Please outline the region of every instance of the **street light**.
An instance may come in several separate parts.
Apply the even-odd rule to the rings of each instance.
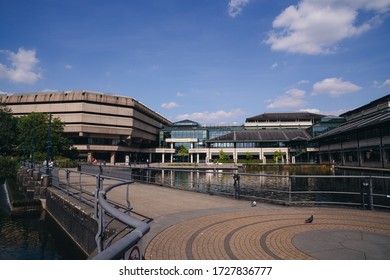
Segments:
[[[46,163],[46,175],[50,175],[49,161],[51,157],[51,135],[50,137],[51,131],[51,120],[52,116],[53,115],[49,114],[48,135],[47,138],[47,146]]]

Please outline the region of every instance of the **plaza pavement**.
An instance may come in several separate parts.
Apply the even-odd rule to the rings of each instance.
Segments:
[[[130,184],[130,197],[133,210],[152,219],[150,223],[151,230],[142,238],[142,246],[147,260],[205,260],[209,259],[220,260],[236,259],[245,260],[270,259],[282,259],[305,260],[311,259],[330,260],[359,260],[363,259],[380,260],[390,260],[390,213],[382,211],[365,211],[353,208],[307,207],[293,207],[259,203],[255,207],[251,207],[251,202],[229,198],[138,183]],[[109,193],[108,197],[118,201],[123,200],[123,191],[116,190]],[[313,223],[305,223],[305,218],[314,215]]]

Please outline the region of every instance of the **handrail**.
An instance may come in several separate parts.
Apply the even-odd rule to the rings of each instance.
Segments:
[[[134,181],[93,173],[66,169],[54,168],[54,178],[52,186],[64,192],[89,206],[94,208],[94,217],[98,224],[98,230],[96,237],[97,249],[98,253],[90,258],[95,260],[120,259],[124,257],[126,251],[139,242],[142,237],[151,229],[148,223],[135,218],[128,214],[131,210],[129,196],[129,187]],[[117,229],[121,234],[126,230],[132,230],[124,236],[112,243],[113,240],[109,240],[105,246],[103,245],[105,237],[109,224],[104,220],[108,218],[118,221],[124,224],[123,229]],[[107,195],[111,190],[127,185],[126,194],[126,205],[119,204],[113,201],[107,200]],[[90,185],[90,191],[83,187],[81,175],[96,178],[94,186]],[[104,187],[102,185],[103,179],[119,181],[120,182]],[[77,180],[72,184],[71,177]],[[72,177],[72,174],[76,174],[79,178]],[[94,189],[92,193],[91,187]],[[122,213],[118,208],[122,209]],[[59,178],[62,176],[62,180]]]
[[[107,172],[116,169],[113,173],[120,175],[120,171],[127,176],[131,174],[134,181],[154,185],[225,196],[234,197],[233,175],[238,173],[241,177],[241,198],[246,199],[263,201],[286,205],[338,205],[353,206],[365,208],[367,202],[370,209],[377,208],[390,209],[390,176],[368,175],[320,175],[268,174],[243,173],[212,169],[208,170],[198,169],[192,169],[144,167],[137,168],[106,166]],[[335,181],[339,185],[349,184],[348,188],[337,189],[333,186]],[[369,179],[369,187],[363,188],[362,182]],[[314,184],[306,180],[316,180]],[[345,183],[339,180],[346,180]]]
[[[119,259],[124,257],[125,252],[133,246],[150,230],[150,226],[146,223],[132,217],[122,212],[111,206],[109,202],[107,201],[106,194],[110,191],[115,188],[123,185],[132,183],[132,181],[123,182],[109,186],[103,189],[98,191],[98,202],[100,206],[114,218],[134,229],[124,237],[120,239],[104,250],[97,255],[91,259],[96,260]],[[102,214],[99,219],[103,219]]]

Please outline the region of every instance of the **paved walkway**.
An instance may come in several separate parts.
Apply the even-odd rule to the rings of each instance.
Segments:
[[[365,211],[349,208],[305,207],[290,207],[259,203],[254,208],[249,201],[245,201],[149,185],[134,183],[131,187],[131,203],[135,211],[154,219],[150,224],[152,230],[143,238],[142,245],[145,251],[145,258],[149,260],[156,259],[160,260],[213,259],[217,260],[232,259],[290,259],[301,260],[310,259],[337,260],[345,259],[349,260],[372,259],[390,260],[390,213],[379,211]],[[110,193],[111,199],[120,200],[123,196],[123,192],[118,191]],[[315,216],[313,223],[307,224],[304,220],[311,215]]]
[[[233,259],[287,259],[302,260],[306,259],[339,260],[343,259],[352,260],[369,259],[390,260],[390,212],[376,211],[367,211],[351,208],[305,207],[292,207],[261,203],[251,208],[251,202],[229,198],[138,183],[130,184],[130,201],[134,211],[153,219],[150,223],[151,230],[142,238],[142,246],[145,252],[145,258],[149,260],[156,259],[200,260],[214,259],[218,260]],[[80,178],[71,176],[70,180],[77,184],[82,183],[84,190],[94,191],[96,178],[92,177]],[[125,197],[126,192],[118,187],[107,194],[108,198],[126,205]],[[310,215],[314,216],[313,223],[304,223]],[[115,181],[104,180],[104,186],[112,185]]]

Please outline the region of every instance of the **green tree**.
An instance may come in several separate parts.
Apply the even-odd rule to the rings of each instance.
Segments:
[[[16,175],[18,165],[18,161],[9,157],[0,157],[0,183],[6,179],[13,178],[15,178],[15,173]]]
[[[46,157],[48,141],[49,115],[44,113],[37,113],[33,112],[25,116],[19,117],[17,122],[18,140],[18,149],[20,154],[23,154],[26,148],[28,156],[31,156],[33,148],[34,150],[34,158],[38,161],[43,161]],[[71,141],[63,135],[64,127],[64,123],[61,122],[59,118],[52,118],[50,126],[50,130],[51,148],[50,153],[52,158],[60,156],[68,156],[71,152]]]
[[[183,163],[184,159],[183,161],[184,157],[185,157],[189,155],[189,150],[183,145],[182,145],[178,147],[177,151],[177,155],[181,157],[181,160]]]
[[[253,156],[251,152],[246,152],[246,160],[249,161],[253,160]]]
[[[219,157],[219,161],[224,162],[228,161],[229,159],[229,155],[225,152],[222,150],[220,150]]]
[[[11,109],[5,105],[1,103],[0,99],[0,156],[7,156],[15,154],[16,140],[16,123],[17,123],[16,119],[12,114]]]
[[[279,150],[280,151],[275,151],[274,154],[274,162],[281,163],[283,158],[284,153]]]

